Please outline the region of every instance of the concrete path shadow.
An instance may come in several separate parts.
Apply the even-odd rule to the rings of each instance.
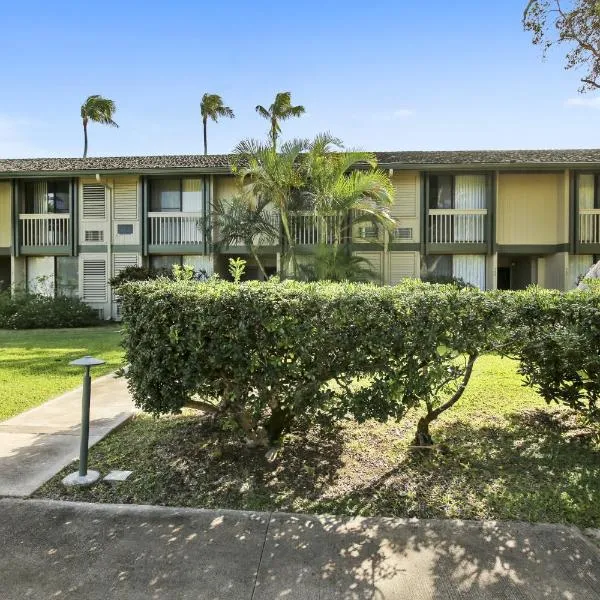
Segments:
[[[600,550],[572,527],[547,525],[371,518],[342,518],[263,513],[62,502],[40,500],[0,499],[0,599],[9,600],[58,598],[96,600],[184,600],[188,599],[261,600],[514,600],[600,600]]]

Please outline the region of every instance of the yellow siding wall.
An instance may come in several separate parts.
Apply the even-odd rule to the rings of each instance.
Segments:
[[[214,198],[217,200],[227,200],[239,193],[238,182],[238,178],[231,176],[215,176],[214,183]]]
[[[497,243],[501,245],[514,244],[523,245],[568,243],[568,193],[566,193],[568,180],[565,184],[565,174],[543,173],[539,174],[499,174],[496,225]]]
[[[9,181],[0,181],[0,247],[10,247],[12,239],[11,233],[12,229],[11,208],[11,186]]]
[[[366,251],[364,252],[354,252],[353,255],[366,259],[369,263],[363,263],[363,267],[370,270],[373,275],[373,283],[383,283],[383,261],[382,259],[383,253],[376,251]]]

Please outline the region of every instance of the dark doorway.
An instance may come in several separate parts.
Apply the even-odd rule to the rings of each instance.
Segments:
[[[0,259],[0,291],[3,291],[9,289],[11,284],[11,260],[9,256],[2,256]]]
[[[499,267],[497,270],[497,289],[504,290],[510,290],[510,267]]]

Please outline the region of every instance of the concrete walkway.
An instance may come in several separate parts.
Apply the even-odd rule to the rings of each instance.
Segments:
[[[426,520],[340,518],[245,512],[71,503],[39,500],[0,499],[0,597],[4,600],[38,599],[137,600],[229,599],[234,600],[493,600],[596,600],[600,599],[600,550],[575,529],[563,526]]]
[[[81,387],[0,423],[0,496],[28,496],[79,455],[79,442],[81,411]],[[95,444],[132,415],[134,408],[127,389],[125,379],[108,375],[92,380],[92,395],[90,433],[90,446]]]

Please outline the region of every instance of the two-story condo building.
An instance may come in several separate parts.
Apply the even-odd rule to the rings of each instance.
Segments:
[[[537,151],[377,152],[379,167],[389,172],[397,192],[391,212],[398,224],[393,234],[369,227],[356,227],[350,241],[353,252],[368,259],[382,284],[394,284],[405,278],[428,274],[457,276],[484,289],[519,289],[531,284],[560,289],[571,289],[600,253],[600,150],[545,150]],[[209,211],[214,199],[226,200],[236,193],[229,155],[193,156],[172,156],[0,160],[0,285],[40,289],[48,293],[76,293],[108,318],[118,317],[118,306],[107,281],[126,266],[146,264],[161,267],[183,262],[211,272],[225,273],[227,254],[247,255],[243,246],[217,250],[213,243],[219,233],[210,229]],[[306,213],[294,215],[291,224],[298,250],[309,255],[320,240],[321,217]],[[275,272],[282,247],[272,244],[261,249],[268,272]]]

